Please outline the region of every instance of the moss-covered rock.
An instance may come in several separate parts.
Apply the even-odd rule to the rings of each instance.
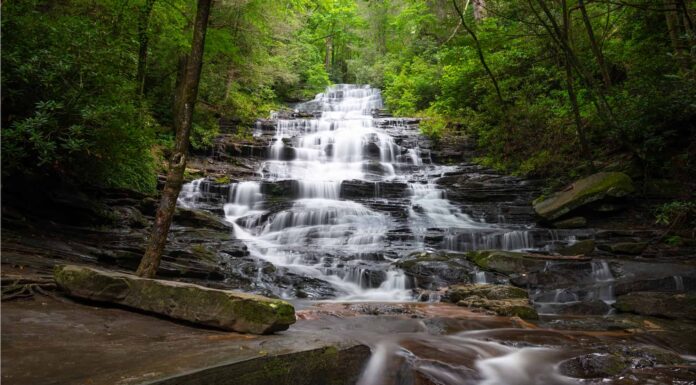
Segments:
[[[619,198],[630,194],[635,191],[631,178],[626,174],[619,172],[601,172],[582,179],[575,182],[568,188],[564,190],[553,194],[547,198],[535,200],[532,205],[537,214],[547,220],[554,220],[581,206],[608,198]]]
[[[618,297],[614,306],[619,312],[628,312],[643,315],[662,317],[676,319],[689,319],[696,320],[696,293],[682,293],[648,292],[633,292]]]
[[[520,288],[507,285],[473,284],[475,285],[459,285],[453,286],[447,291],[446,298],[451,302],[455,303],[459,306],[463,306],[488,310],[502,316],[517,316],[524,319],[537,319],[538,315],[534,308],[529,304],[528,295],[526,291]]]
[[[267,334],[277,331],[285,330],[295,322],[294,307],[287,302],[250,294],[208,288],[192,284],[143,278],[128,274],[100,270],[81,266],[68,265],[55,267],[54,276],[57,284],[71,296],[97,301],[108,302],[146,311],[197,324],[246,333]]]
[[[605,245],[601,246],[604,250],[616,254],[621,254],[638,255],[642,253],[646,248],[649,244],[646,242],[621,242],[617,243]]]
[[[505,274],[524,274],[533,271],[543,269],[546,263],[544,260],[536,259],[528,253],[496,250],[481,250],[466,253],[467,258],[483,269],[496,271]]]
[[[553,227],[561,229],[568,229],[581,228],[586,227],[587,223],[586,217],[577,216],[566,219],[554,222]]]
[[[561,255],[569,256],[578,255],[589,255],[594,251],[595,247],[595,241],[590,239],[582,240],[575,243],[569,246],[563,248],[558,251]]]

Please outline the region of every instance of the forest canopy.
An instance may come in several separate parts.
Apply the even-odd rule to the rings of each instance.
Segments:
[[[366,83],[382,88],[386,106],[396,116],[422,116],[421,130],[435,140],[475,138],[481,151],[480,163],[511,173],[558,177],[561,181],[618,163],[640,176],[693,177],[696,110],[696,39],[694,24],[696,2],[683,0],[470,0],[223,0],[213,2],[191,141],[194,150],[207,148],[220,130],[221,120],[233,122],[240,140],[247,136],[255,120],[286,104],[310,98],[331,83]],[[173,138],[172,107],[182,60],[189,48],[196,2],[189,0],[133,0],[67,1],[19,0],[3,4],[2,23],[2,127],[3,176],[54,174],[103,186],[125,187],[151,192]]]

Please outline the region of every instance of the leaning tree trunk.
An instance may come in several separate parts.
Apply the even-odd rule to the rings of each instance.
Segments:
[[[174,151],[170,159],[167,178],[155,219],[144,255],[137,270],[137,275],[145,277],[154,277],[160,262],[173,216],[178,196],[181,189],[187,158],[194,107],[196,101],[202,65],[207,26],[212,0],[198,0],[196,17],[194,27],[191,53],[186,62],[186,68],[175,103],[175,116],[176,138]]]

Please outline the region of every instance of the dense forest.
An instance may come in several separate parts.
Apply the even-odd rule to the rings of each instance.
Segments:
[[[481,163],[516,174],[558,177],[559,182],[614,164],[642,177],[693,178],[694,124],[696,113],[694,2],[680,0],[580,1],[503,1],[385,0],[381,1],[305,0],[289,1],[239,0],[213,3],[191,145],[195,149],[205,148],[219,131],[220,118],[236,123],[240,137],[247,135],[254,120],[290,101],[306,100],[330,83],[366,83],[382,88],[387,106],[394,115],[425,117],[422,131],[435,138],[474,137],[482,150]],[[71,1],[19,1],[6,4],[3,10],[3,175],[54,173],[92,183],[153,191],[161,158],[173,144],[172,105],[181,58],[189,50],[194,1]]]
[[[0,297],[2,380],[6,384],[423,385],[696,384],[696,0],[12,0],[2,3],[2,181]]]

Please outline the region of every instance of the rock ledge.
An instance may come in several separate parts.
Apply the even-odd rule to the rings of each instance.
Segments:
[[[54,274],[57,284],[71,296],[98,301],[114,303],[202,325],[244,333],[267,334],[288,329],[295,321],[294,307],[287,302],[250,294],[208,288],[194,284],[143,278],[129,274],[100,270],[88,267],[71,265],[64,265],[55,267]]]

